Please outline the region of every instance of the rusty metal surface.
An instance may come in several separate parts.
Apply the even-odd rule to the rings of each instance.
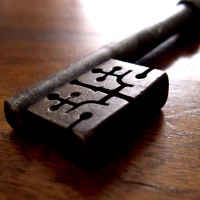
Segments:
[[[126,108],[130,108],[127,113],[127,119],[131,114],[135,115],[139,114],[134,112],[138,106],[142,114],[148,111],[146,105],[158,111],[164,104],[167,98],[168,90],[168,80],[165,72],[158,70],[150,70],[146,67],[136,65],[115,60],[109,60],[77,78],[66,84],[60,88],[48,94],[46,97],[30,106],[28,109],[29,112],[35,114],[36,117],[40,116],[44,119],[51,122],[54,126],[58,126],[63,128],[70,133],[71,132],[81,139],[86,146],[90,136],[98,132],[98,129],[102,128],[107,121],[112,119],[118,112],[119,116]],[[146,96],[147,91],[152,91],[144,101],[138,100],[142,96]],[[150,100],[152,95],[155,95],[153,103]],[[34,119],[32,125],[34,127]]]

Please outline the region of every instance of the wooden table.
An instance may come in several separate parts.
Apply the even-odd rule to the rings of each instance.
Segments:
[[[15,1],[0,0],[0,144],[0,200],[47,199],[51,200],[72,199],[82,200],[97,199],[129,199],[200,199],[200,53],[199,49],[200,41],[200,34],[192,34],[197,31],[190,30],[183,34],[175,35],[153,52],[137,63],[164,70],[169,74],[170,83],[169,98],[162,110],[144,127],[142,132],[136,135],[127,147],[121,150],[100,168],[92,171],[84,170],[58,152],[52,147],[46,144],[29,141],[16,134],[8,124],[4,116],[3,105],[4,100],[28,86],[57,71],[95,50],[107,43],[135,32],[165,16],[170,14],[171,9],[175,7],[176,1],[153,0],[149,1],[104,1],[96,0],[92,1],[74,0],[43,1],[35,0],[31,2],[25,0]]]

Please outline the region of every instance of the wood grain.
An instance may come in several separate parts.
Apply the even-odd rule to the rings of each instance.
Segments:
[[[23,89],[86,55],[110,41],[117,38],[115,34],[107,36],[103,34],[104,30],[99,30],[87,13],[86,5],[83,1],[77,0],[39,1],[29,2],[24,0],[18,1],[8,1],[0,0],[0,117],[0,199],[4,200],[29,199],[53,200],[70,199],[84,200],[97,199],[169,199],[200,199],[200,76],[200,55],[199,51],[200,35],[193,31],[189,30],[179,35],[174,36],[158,48],[139,61],[140,64],[167,71],[170,81],[170,88],[168,101],[161,111],[143,127],[139,133],[135,134],[133,126],[133,139],[117,149],[114,155],[107,160],[102,167],[91,171],[83,169],[75,164],[72,160],[53,147],[44,142],[32,141],[17,135],[7,123],[3,111],[3,101]],[[136,23],[149,8],[149,4],[143,4],[143,10],[141,14],[128,10],[129,14],[124,16],[124,24],[129,23],[129,31],[121,29],[120,37],[131,30],[136,31],[142,25],[147,26],[149,22],[141,19],[141,23]],[[106,16],[105,23],[112,17],[116,13]],[[156,17],[150,13],[146,12],[146,18]],[[136,11],[137,3],[132,1],[134,11]],[[119,13],[114,5],[110,10]],[[162,0],[166,5],[171,5],[172,1],[167,2]],[[156,5],[156,1],[152,0],[152,5]],[[157,18],[162,14],[157,13]]]

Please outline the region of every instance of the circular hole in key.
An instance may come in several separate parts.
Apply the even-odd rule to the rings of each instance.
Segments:
[[[54,105],[49,108],[50,111],[54,111],[58,110],[58,106],[56,105]]]
[[[97,82],[101,82],[105,80],[105,77],[100,77],[96,78],[96,80]]]
[[[136,75],[135,77],[138,79],[142,79],[146,78],[149,71],[150,70],[147,70],[141,73]]]
[[[147,75],[144,73],[140,73],[142,74],[139,74],[135,76],[137,79],[141,79],[146,78]]]
[[[47,97],[49,100],[54,100],[59,98],[59,94],[53,93],[52,94],[48,94]]]
[[[115,66],[114,68],[113,66],[113,70],[118,71],[122,69],[123,68],[119,66]]]
[[[70,94],[70,97],[73,98],[80,96],[82,94],[79,92],[74,92]]]
[[[85,112],[81,114],[80,117],[81,120],[85,120],[90,118],[91,116],[92,118],[92,113],[90,112]]]
[[[147,74],[153,69],[148,68],[150,69],[148,69],[145,71],[141,73],[136,75],[135,77],[138,79],[143,79],[147,77]]]
[[[91,71],[94,73],[98,73],[102,72],[102,70],[97,68],[96,68]]]

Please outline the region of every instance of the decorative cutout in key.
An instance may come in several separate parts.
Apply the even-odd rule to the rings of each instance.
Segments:
[[[136,75],[135,77],[138,79],[142,79],[146,78],[147,74],[153,69],[147,69],[147,70],[141,73]]]
[[[69,98],[66,99],[60,98],[59,94],[55,93],[51,94],[49,94],[47,95],[47,99],[52,100],[56,100],[60,101],[60,103],[55,105],[52,105],[49,109],[50,111],[54,111],[59,109],[62,105],[67,104],[74,106],[77,106],[72,102],[68,100],[71,98],[73,98],[74,94],[74,93],[71,94]]]
[[[99,101],[104,102],[114,96],[130,101],[131,99],[128,97],[119,93],[119,91],[127,87],[132,87],[135,85],[131,84],[124,83],[122,79],[128,74],[132,72],[132,70],[128,70],[121,74],[115,74],[115,72],[120,70],[123,68],[119,66],[114,66],[111,71],[107,72],[106,72],[99,68],[96,68],[91,71],[92,73],[99,74],[99,78],[98,76],[95,80],[98,82],[102,82],[107,81],[105,80],[110,78],[108,77],[114,77],[116,82],[118,85],[115,89],[109,89],[104,86],[102,87],[101,85],[99,86],[86,83],[89,82],[89,75],[83,76],[81,79],[81,81],[77,80],[75,80],[71,81],[71,84],[79,85],[80,86],[90,89],[94,91],[99,91],[107,94],[108,95],[101,100]],[[109,80],[110,85],[115,84]],[[112,78],[111,80],[113,80]]]
[[[93,81],[89,85],[87,82],[88,78],[87,77],[91,74],[86,74],[80,77],[80,79],[71,81],[68,87],[79,87],[79,89],[84,88],[84,92],[83,94],[79,91],[75,91],[71,93],[65,98],[61,97],[58,93],[54,93],[47,95],[47,99],[51,101],[52,100],[56,100],[60,102],[55,105],[51,105],[49,108],[50,111],[55,111],[59,109],[65,105],[69,105],[72,107],[67,110],[63,112],[69,115],[72,112],[76,111],[79,113],[79,108],[86,108],[88,104],[90,110],[83,110],[83,113],[82,113],[78,114],[77,119],[71,124],[69,128],[71,129],[82,121],[87,120],[92,117],[95,110],[95,105],[103,106],[107,106],[109,111],[110,107],[108,102],[114,97],[124,100],[128,102],[133,100],[126,95],[120,94],[121,90],[128,87],[133,87],[133,85],[131,84],[124,83],[122,79],[133,70],[127,70],[120,74],[115,74],[115,72],[119,71],[123,68],[119,66],[114,66],[111,70],[107,72],[100,68],[93,69],[90,73],[97,74],[97,77],[93,79]],[[106,94],[97,100],[93,99],[93,97],[86,94],[92,90],[96,95],[98,92]],[[110,79],[116,81],[109,83],[117,86],[113,89],[107,88],[106,85],[102,87],[102,85],[105,81],[110,81]],[[102,83],[98,86],[93,84],[94,81],[100,82]],[[76,98],[83,99],[82,101],[78,102],[75,101]],[[102,108],[104,111],[103,107]]]
[[[123,68],[119,66],[115,66],[110,72],[104,72],[102,69],[96,68],[92,70],[92,73],[97,73],[101,75],[103,74],[104,75],[99,77],[95,80],[99,80],[97,81],[102,82],[103,81],[110,76],[112,76],[116,77],[116,80],[119,85],[120,86],[113,90],[111,90],[100,87],[96,87],[96,86],[83,83],[78,80],[74,80],[69,83],[71,84],[78,85],[92,90],[95,91],[99,91],[107,94],[107,95],[98,101],[90,100],[86,100],[80,103],[75,103],[70,100],[81,95],[81,93],[77,91],[74,92],[70,94],[68,98],[64,99],[59,96],[59,94],[55,93],[49,94],[47,95],[47,99],[52,100],[56,100],[60,102],[58,104],[50,106],[49,110],[52,111],[58,110],[59,108],[65,104],[68,104],[73,106],[72,108],[67,111],[66,112],[66,113],[77,108],[82,105],[91,103],[103,105],[109,105],[105,102],[109,99],[114,96],[124,99],[129,101],[130,99],[123,95],[119,94],[119,91],[126,87],[131,87],[134,85],[127,84],[122,81],[123,77],[127,75],[127,74],[131,72],[131,70],[129,70],[121,75],[113,74],[117,71],[122,69]],[[86,97],[85,97],[86,99],[88,98]]]
[[[140,101],[135,101],[137,97],[141,96],[145,91],[150,86],[161,76],[161,72],[154,70],[152,71],[146,67],[142,68],[136,65],[114,60],[110,60],[83,74],[70,82],[68,82],[60,88],[56,89],[36,104],[29,108],[30,111],[46,119],[51,121],[56,125],[60,126],[74,134],[83,140],[90,135],[107,120],[124,110],[127,112],[127,109],[134,107],[135,103]]]
[[[58,96],[60,95],[55,93],[47,95],[47,99],[52,100],[56,100],[60,102],[59,104],[54,105],[50,106],[49,110],[51,111],[55,111],[59,109],[59,108],[65,104],[68,104],[73,106],[73,107],[65,112],[68,113],[68,112],[77,108],[85,104],[93,103],[94,104],[107,105],[109,105],[104,102],[106,101],[103,101],[87,100],[80,103],[75,103],[69,100],[71,100],[71,99],[80,96],[78,95],[82,95],[78,92],[74,92],[72,93],[71,93],[69,97],[66,99],[60,98],[62,97]]]
[[[113,67],[113,69],[109,72],[107,73],[105,72],[101,69],[96,68],[91,71],[94,73],[101,73],[105,75],[101,77],[99,77],[97,78],[96,81],[101,82],[105,80],[107,76],[112,75],[110,76],[114,76],[114,72],[123,69],[119,66],[115,66],[117,67]]]

